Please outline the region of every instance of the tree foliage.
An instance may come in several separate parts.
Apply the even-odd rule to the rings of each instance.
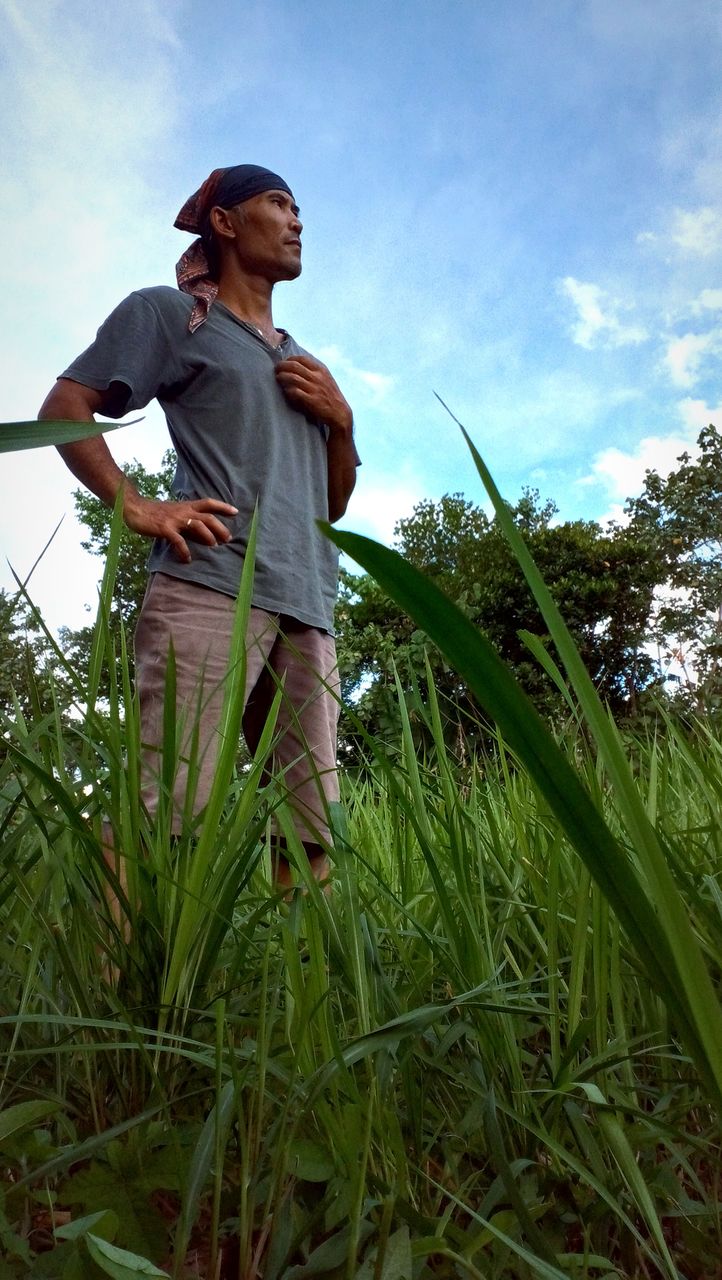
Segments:
[[[30,721],[47,713],[52,705],[51,686],[58,676],[53,659],[52,650],[30,607],[18,593],[12,594],[0,589],[0,709],[12,718],[18,713]]]
[[[640,692],[651,680],[654,666],[644,647],[657,570],[624,527],[611,527],[607,532],[590,520],[554,524],[555,504],[542,501],[535,490],[526,490],[511,510],[603,696],[618,715],[633,712]],[[458,493],[418,503],[411,516],[396,524],[395,548],[438,584],[486,634],[542,710],[552,714],[559,706],[558,693],[527,647],[522,633],[527,631],[546,639],[546,629],[523,576],[495,520]],[[479,714],[471,696],[404,614],[388,599],[371,577],[343,572],[338,610],[339,649],[344,687],[367,730],[387,737],[397,725],[395,671],[413,688],[414,678],[423,679],[427,650],[451,737],[473,738]]]
[[[669,658],[676,657],[694,669],[696,702],[710,709],[722,700],[722,436],[711,424],[697,437],[698,455],[694,458],[686,451],[677,459],[679,466],[664,477],[652,469],[646,473],[643,493],[626,504],[631,533],[659,567],[660,590],[652,626],[654,636]]]

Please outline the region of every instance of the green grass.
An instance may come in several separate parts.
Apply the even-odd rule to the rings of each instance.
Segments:
[[[433,686],[421,705],[432,747],[420,754],[400,690],[400,754],[368,740],[369,768],[345,778],[335,826],[334,893],[327,898],[298,862],[306,890],[286,902],[272,885],[262,838],[273,810],[284,821],[283,784],[262,781],[274,724],[249,769],[235,773],[239,680],[229,680],[225,711],[227,739],[206,819],[171,839],[169,799],[152,824],[139,803],[139,731],[123,639],[106,626],[113,556],[103,586],[89,682],[66,670],[77,696],[73,713],[59,705],[26,721],[19,708],[4,717],[0,781],[0,1278],[153,1274],[299,1279],[430,1280],[434,1277],[712,1277],[720,1273],[720,1024],[722,751],[711,727],[682,731],[669,722],[657,738],[623,740],[600,706],[522,547],[516,547],[554,638],[570,701],[583,728],[555,741],[479,635],[392,553],[349,535],[337,535],[439,642],[499,727],[494,748],[477,761],[457,763],[445,745]],[[162,768],[168,798],[178,757],[177,725],[168,714]],[[128,882],[103,857],[104,822],[122,853]],[[231,661],[235,675],[243,662],[244,589]],[[103,664],[113,674],[109,707],[96,702]],[[109,887],[121,897],[120,920],[108,908]]]
[[[419,760],[407,720],[403,755],[392,764],[380,753],[367,775],[345,781],[332,898],[311,891],[284,904],[270,884],[258,837],[278,796],[252,774],[232,781],[211,840],[172,844],[162,823],[152,829],[137,808],[137,788],[121,757],[134,722],[129,714],[123,732],[114,718],[70,722],[8,723],[2,771],[2,1100],[0,1144],[5,1170],[4,1276],[52,1274],[41,1266],[52,1255],[87,1269],[67,1274],[104,1275],[93,1224],[120,1247],[180,1276],[195,1250],[225,1258],[225,1274],[243,1276],[495,1276],[713,1275],[720,1244],[718,1100],[685,1048],[679,1027],[641,964],[639,952],[581,861],[543,795],[502,742],[488,757],[462,769],[448,756],[438,730],[433,757]],[[663,741],[638,744],[637,795],[661,839],[693,936],[717,986],[721,935],[718,819],[721,753],[714,739],[685,740],[671,728]],[[104,903],[100,818],[106,811],[130,855],[130,885],[124,906],[131,933],[115,926]],[[620,809],[594,755],[578,739],[560,747],[616,832]],[[64,1238],[66,1213],[82,1221],[79,1236]],[[425,708],[432,731],[438,722],[432,689]],[[58,1212],[56,1254],[43,1254]],[[108,981],[108,955],[121,977]]]

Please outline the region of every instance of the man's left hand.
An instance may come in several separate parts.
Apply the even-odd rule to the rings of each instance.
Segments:
[[[299,355],[282,360],[276,367],[276,377],[287,399],[292,406],[318,419],[326,425],[332,434],[350,435],[353,427],[353,417],[351,409],[330,372],[321,362],[309,356]]]

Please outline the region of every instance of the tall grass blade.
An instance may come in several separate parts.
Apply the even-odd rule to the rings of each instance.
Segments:
[[[199,1212],[201,1197],[208,1179],[213,1162],[217,1154],[220,1134],[225,1139],[235,1114],[237,1103],[235,1082],[229,1079],[223,1087],[214,1106],[205,1122],[192,1156],[184,1190],[182,1206],[176,1231],[174,1253],[181,1263],[185,1255],[192,1230]]]
[[[127,426],[134,425],[143,420],[141,417],[124,422],[79,422],[67,420],[36,420],[0,423],[0,453],[22,451],[28,449],[71,443],[93,437]]]

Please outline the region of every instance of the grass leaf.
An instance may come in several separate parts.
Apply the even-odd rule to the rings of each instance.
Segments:
[[[142,417],[123,422],[79,422],[67,420],[35,420],[0,423],[0,453],[19,451],[74,442],[94,437],[127,426],[134,425],[143,420]]]

